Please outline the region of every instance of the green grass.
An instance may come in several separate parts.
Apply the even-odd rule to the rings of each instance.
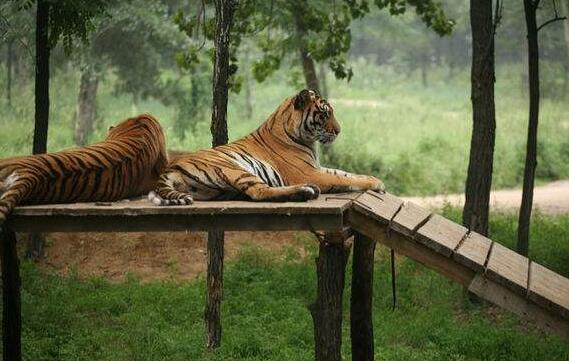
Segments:
[[[270,254],[251,246],[242,250],[239,257],[227,266],[225,274],[224,300],[222,310],[223,334],[222,347],[213,353],[205,352],[203,323],[204,279],[184,284],[169,282],[141,284],[134,278],[120,284],[112,284],[102,279],[81,280],[77,277],[60,277],[43,273],[31,263],[23,263],[23,347],[25,360],[35,361],[122,360],[205,360],[308,360],[313,358],[313,328],[307,305],[313,301],[316,281],[313,258],[316,254],[315,244],[306,238],[309,257],[302,259],[291,246],[283,255]],[[513,360],[569,360],[569,344],[556,337],[543,334],[509,314],[484,305],[473,305],[467,301],[460,286],[409,260],[398,262],[398,307],[391,312],[390,277],[385,248],[378,252],[375,271],[373,315],[375,328],[376,360]],[[532,230],[532,257],[565,275],[569,276],[569,234],[569,216],[543,217],[537,215]],[[514,243],[515,216],[506,214],[495,214],[491,220],[492,237],[510,247]],[[344,307],[343,353],[346,360],[350,360],[349,315],[350,264],[348,270]],[[451,218],[459,216],[458,210],[448,209],[443,213]]]
[[[470,86],[468,68],[453,77],[448,77],[447,70],[434,68],[429,73],[429,87],[423,87],[418,73],[400,74],[386,66],[379,67],[365,62],[354,61],[355,76],[350,83],[335,80],[328,74],[330,96],[343,130],[332,151],[327,153],[323,160],[326,165],[361,173],[374,174],[384,179],[389,190],[398,194],[429,194],[463,192],[470,146],[471,119]],[[527,97],[522,91],[519,64],[503,65],[497,69],[496,98],[497,133],[493,184],[494,188],[519,186],[522,182],[528,112]],[[173,129],[178,110],[172,105],[167,107],[157,100],[144,100],[135,105],[131,96],[114,92],[114,77],[108,74],[101,83],[98,101],[98,123],[91,141],[102,140],[109,125],[141,112],[149,112],[157,116],[165,127],[170,148],[192,150],[210,146],[209,117],[191,120],[196,123],[195,132],[185,131],[185,140]],[[542,99],[540,118],[537,177],[539,182],[565,178],[569,178],[569,101],[567,94]],[[268,117],[285,97],[295,94],[300,89],[289,84],[287,73],[283,70],[262,84],[253,84],[252,89],[254,110],[252,118],[245,117],[245,91],[238,95],[231,93],[229,101],[229,125],[230,139],[236,139],[249,133]],[[30,152],[33,127],[33,81],[15,92],[13,108],[2,103],[0,110],[0,157]],[[72,124],[78,86],[78,74],[72,71],[64,74],[56,71],[51,86],[51,119],[48,148],[53,151],[72,146]],[[564,75],[544,62],[543,67],[549,77],[560,79]],[[377,107],[348,104],[344,100],[360,100],[377,102]],[[0,74],[0,87],[3,87],[3,78]]]

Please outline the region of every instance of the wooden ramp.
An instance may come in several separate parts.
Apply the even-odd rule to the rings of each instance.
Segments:
[[[544,330],[555,333],[569,340],[569,280],[515,252],[475,232],[471,232],[462,226],[409,202],[405,203],[400,199],[389,194],[366,192],[354,200],[346,215],[348,223],[354,230],[391,248],[460,283],[469,290],[480,297],[530,320]]]

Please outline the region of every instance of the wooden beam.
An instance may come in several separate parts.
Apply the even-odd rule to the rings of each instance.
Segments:
[[[352,361],[374,361],[374,344],[372,314],[373,284],[374,257],[375,245],[375,241],[359,233],[355,234],[353,246],[352,283],[350,317],[352,352]]]
[[[317,296],[315,304],[311,306],[311,313],[314,321],[315,343],[315,361],[341,361],[342,321],[342,304],[345,276],[345,270],[348,254],[343,243],[339,243],[334,239],[330,242],[326,241],[326,237],[338,238],[334,235],[327,235],[324,240],[320,242],[319,249],[319,255],[316,261],[318,282],[317,289]]]
[[[3,361],[21,361],[22,357],[21,352],[21,296],[20,291],[21,283],[19,269],[19,263],[16,246],[16,235],[12,230],[4,226],[0,230],[0,252],[2,275],[3,318],[2,321],[3,343]]]
[[[8,219],[7,223],[15,232],[127,232],[180,231],[199,231],[216,230],[237,231],[258,230],[256,231],[296,230],[337,231],[343,228],[343,213],[331,214],[218,214],[206,215],[202,214],[186,215],[181,214],[175,215],[142,215],[134,216],[124,215],[102,216],[79,216],[63,215],[41,216],[15,216]]]
[[[569,323],[566,319],[562,318],[539,307],[534,303],[528,300],[524,297],[487,278],[478,273],[474,278],[467,289],[480,297],[529,320],[541,329],[547,332],[556,334],[569,341]]]

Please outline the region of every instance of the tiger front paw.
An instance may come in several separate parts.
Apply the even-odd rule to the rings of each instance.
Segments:
[[[370,191],[371,190],[381,193],[385,192],[385,186],[382,180],[379,179],[375,177],[370,177],[372,182],[372,186],[370,187]]]
[[[299,186],[297,191],[291,198],[292,201],[303,201],[312,200],[318,198],[321,192],[319,187],[315,185],[309,184],[305,184],[307,185],[303,185]]]

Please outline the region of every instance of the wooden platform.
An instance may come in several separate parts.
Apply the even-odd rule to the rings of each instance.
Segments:
[[[21,326],[20,307],[20,285],[15,232],[119,232],[142,231],[269,230],[298,230],[323,231],[327,234],[319,248],[317,304],[322,308],[314,319],[331,321],[315,331],[317,351],[324,352],[318,360],[341,360],[342,294],[344,284],[345,252],[343,243],[350,228],[355,234],[352,293],[360,296],[352,299],[352,346],[360,350],[365,356],[354,353],[353,360],[366,359],[372,360],[374,353],[371,318],[374,240],[433,269],[459,283],[478,296],[530,320],[546,331],[555,333],[569,340],[569,280],[499,244],[458,224],[411,203],[406,203],[391,194],[367,193],[324,195],[314,201],[278,203],[244,202],[197,202],[190,206],[157,207],[144,199],[107,203],[89,203],[17,207],[8,219],[1,243],[3,294],[3,328],[4,360],[21,360],[20,347]]]
[[[17,232],[100,232],[167,231],[244,230],[304,230],[327,231],[341,230],[344,226],[344,214],[351,204],[351,200],[359,194],[349,194],[325,195],[315,200],[304,202],[259,202],[237,201],[197,202],[188,206],[155,206],[145,199],[128,200],[110,203],[86,203],[26,206],[16,208],[8,221],[8,226]]]

